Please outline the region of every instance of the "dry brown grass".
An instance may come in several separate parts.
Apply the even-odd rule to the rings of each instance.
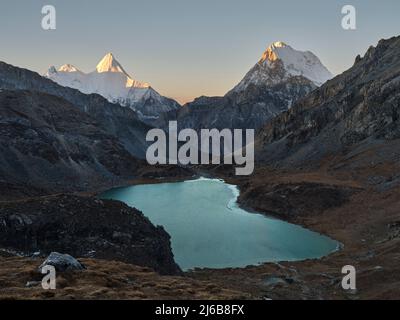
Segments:
[[[39,283],[33,287],[26,287],[27,281],[40,281],[42,276],[36,270],[42,260],[14,257],[0,257],[0,299],[4,300],[25,299],[229,299],[250,298],[250,295],[241,293],[237,291],[221,288],[207,281],[201,281],[186,277],[161,276],[149,269],[114,261],[86,259],[80,259],[87,267],[87,271],[57,274],[57,289],[53,291],[44,291]]]

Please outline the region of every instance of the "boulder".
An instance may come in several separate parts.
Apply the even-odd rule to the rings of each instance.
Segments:
[[[52,252],[42,264],[40,265],[39,270],[41,273],[42,268],[46,266],[54,266],[57,272],[78,271],[86,269],[86,267],[76,259],[73,257],[67,254],[61,254],[56,252]]]

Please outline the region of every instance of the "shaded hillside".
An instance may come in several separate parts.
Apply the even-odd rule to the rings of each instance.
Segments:
[[[303,77],[293,77],[275,85],[251,84],[244,90],[240,92],[231,92],[223,97],[202,97],[197,99],[171,114],[171,119],[176,119],[181,128],[192,128],[196,129],[209,128],[216,128],[220,129],[229,128],[241,129],[258,128],[262,126],[269,120],[285,111],[290,107],[291,103],[301,98],[317,87],[312,82]]]
[[[104,185],[111,185],[135,176],[140,162],[124,149],[123,145],[113,136],[101,128],[97,122],[90,116],[62,98],[38,92],[1,90],[0,96],[0,185],[3,189],[2,198],[23,195],[36,195],[50,192],[86,190],[92,188],[98,188]]]
[[[99,126],[106,132],[117,137],[131,154],[137,157],[144,158],[146,147],[145,137],[150,127],[142,122],[134,111],[129,108],[123,107],[109,102],[104,98],[97,94],[88,95],[84,94],[77,90],[61,86],[50,80],[45,78],[34,72],[7,64],[0,61],[0,89],[19,90],[30,90],[54,95],[63,98],[84,112],[88,113],[92,118],[96,120]]]

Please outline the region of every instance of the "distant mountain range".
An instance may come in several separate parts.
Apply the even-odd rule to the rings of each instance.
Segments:
[[[181,106],[177,102],[161,95],[156,91],[147,83],[143,83],[133,79],[124,69],[111,53],[108,53],[98,64],[95,71],[89,73],[85,73],[81,71],[76,67],[70,64],[63,65],[57,71],[55,67],[51,67],[44,76],[63,86],[76,89],[86,94],[91,94],[95,93],[102,96],[112,103],[116,103],[122,106],[129,107],[138,113],[141,119],[145,122],[151,123],[158,118],[161,113],[176,110]]]
[[[178,120],[180,127],[201,128],[259,128],[268,120],[289,109],[292,104],[331,78],[332,74],[328,70],[314,54],[308,51],[304,52],[296,50],[283,42],[275,42],[268,47],[254,67],[247,73],[243,80],[223,97],[201,97],[181,108],[176,101],[162,96],[147,83],[143,83],[133,79],[110,52],[98,64],[95,71],[88,73],[84,73],[74,66],[69,64],[61,66],[57,71],[55,67],[50,68],[44,76],[63,86],[76,89],[86,94],[98,93],[109,101],[130,108],[136,112],[141,121],[157,127],[165,127],[170,120]]]
[[[200,128],[257,128],[256,155],[258,161],[285,166],[308,164],[356,145],[374,143],[387,145],[386,141],[400,138],[399,127],[399,108],[400,66],[397,58],[400,51],[399,37],[380,42],[376,48],[371,47],[363,58],[357,57],[355,65],[346,72],[328,81],[318,88],[317,84],[331,77],[330,73],[312,53],[297,51],[282,42],[275,43],[268,48],[261,59],[235,88],[222,97],[211,98],[203,97],[179,109],[158,114],[161,128],[167,120],[178,119],[179,127]],[[28,183],[39,188],[51,187],[61,191],[66,184],[82,190],[94,185],[133,178],[142,164],[147,147],[145,136],[153,126],[146,124],[137,110],[112,103],[98,94],[85,94],[78,90],[62,86],[36,73],[0,62],[0,107],[2,140],[0,161],[2,182]],[[90,78],[99,79],[111,77],[127,78],[126,72],[111,56],[107,56],[98,66],[96,75],[82,75],[82,79]],[[57,72],[66,75],[81,72],[72,66],[66,65]],[[126,91],[150,89],[146,85],[132,82],[132,88]]]

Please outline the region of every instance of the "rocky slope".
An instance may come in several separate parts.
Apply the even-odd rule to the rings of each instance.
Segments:
[[[61,67],[57,70],[52,66],[44,76],[63,86],[76,89],[86,94],[98,93],[109,101],[124,106],[131,108],[137,112],[141,120],[150,124],[159,117],[161,113],[178,109],[180,106],[177,102],[161,95],[156,91],[147,83],[140,82],[132,78],[124,69],[111,53],[108,53],[98,64],[95,71],[89,73],[85,73],[79,70],[74,66],[68,64]]]
[[[121,144],[116,137],[103,130],[99,124],[90,116],[62,98],[42,93],[27,91],[15,91],[1,90],[0,97],[0,184],[4,189],[0,198],[18,197],[24,194],[32,195],[52,192],[85,190],[113,185],[134,177],[142,163],[132,156]]]
[[[257,85],[251,84],[243,92],[232,92],[223,97],[202,97],[182,107],[176,114],[176,119],[180,128],[193,128],[197,129],[208,128],[213,128],[222,129],[226,128],[245,129],[256,129],[264,125],[266,121],[280,114],[288,109],[293,101],[297,100],[304,96],[316,87],[308,80],[302,77],[293,77],[283,82],[269,86],[263,84]]]
[[[77,90],[61,86],[50,80],[45,78],[34,72],[9,65],[0,61],[0,89],[9,90],[27,90],[45,93],[63,98],[81,111],[86,113],[98,123],[99,127],[109,134],[118,138],[125,148],[135,157],[144,158],[147,145],[145,141],[145,137],[150,127],[141,121],[138,114],[130,108],[126,108],[109,102],[104,98],[96,94],[86,95]]]
[[[256,147],[259,161],[279,166],[292,167],[314,164],[319,166],[321,159],[329,155],[336,155],[347,154],[349,162],[358,155],[372,151],[371,157],[364,160],[365,164],[375,161],[398,162],[400,158],[399,148],[400,130],[400,62],[398,58],[400,54],[400,37],[395,37],[387,40],[381,40],[376,47],[370,47],[364,57],[357,56],[354,66],[347,71],[333,79],[297,103],[293,108],[279,116],[265,126],[258,135]]]
[[[331,77],[331,73],[325,68],[317,57],[310,52],[303,52],[295,50],[282,42],[277,42],[268,47],[259,61],[246,75],[242,81],[223,97],[200,97],[177,111],[169,114],[169,119],[177,119],[180,127],[197,129],[206,128],[236,128],[240,129],[251,128],[257,129],[264,125],[267,121],[289,109],[293,103],[309,93]]]
[[[87,257],[121,261],[151,268],[162,274],[179,274],[180,270],[173,260],[169,236],[162,227],[156,227],[138,211],[119,202],[107,200],[66,195],[60,195],[20,201],[0,203],[0,247],[17,251],[28,255],[38,251],[45,255],[53,251],[65,253],[78,257]]]

